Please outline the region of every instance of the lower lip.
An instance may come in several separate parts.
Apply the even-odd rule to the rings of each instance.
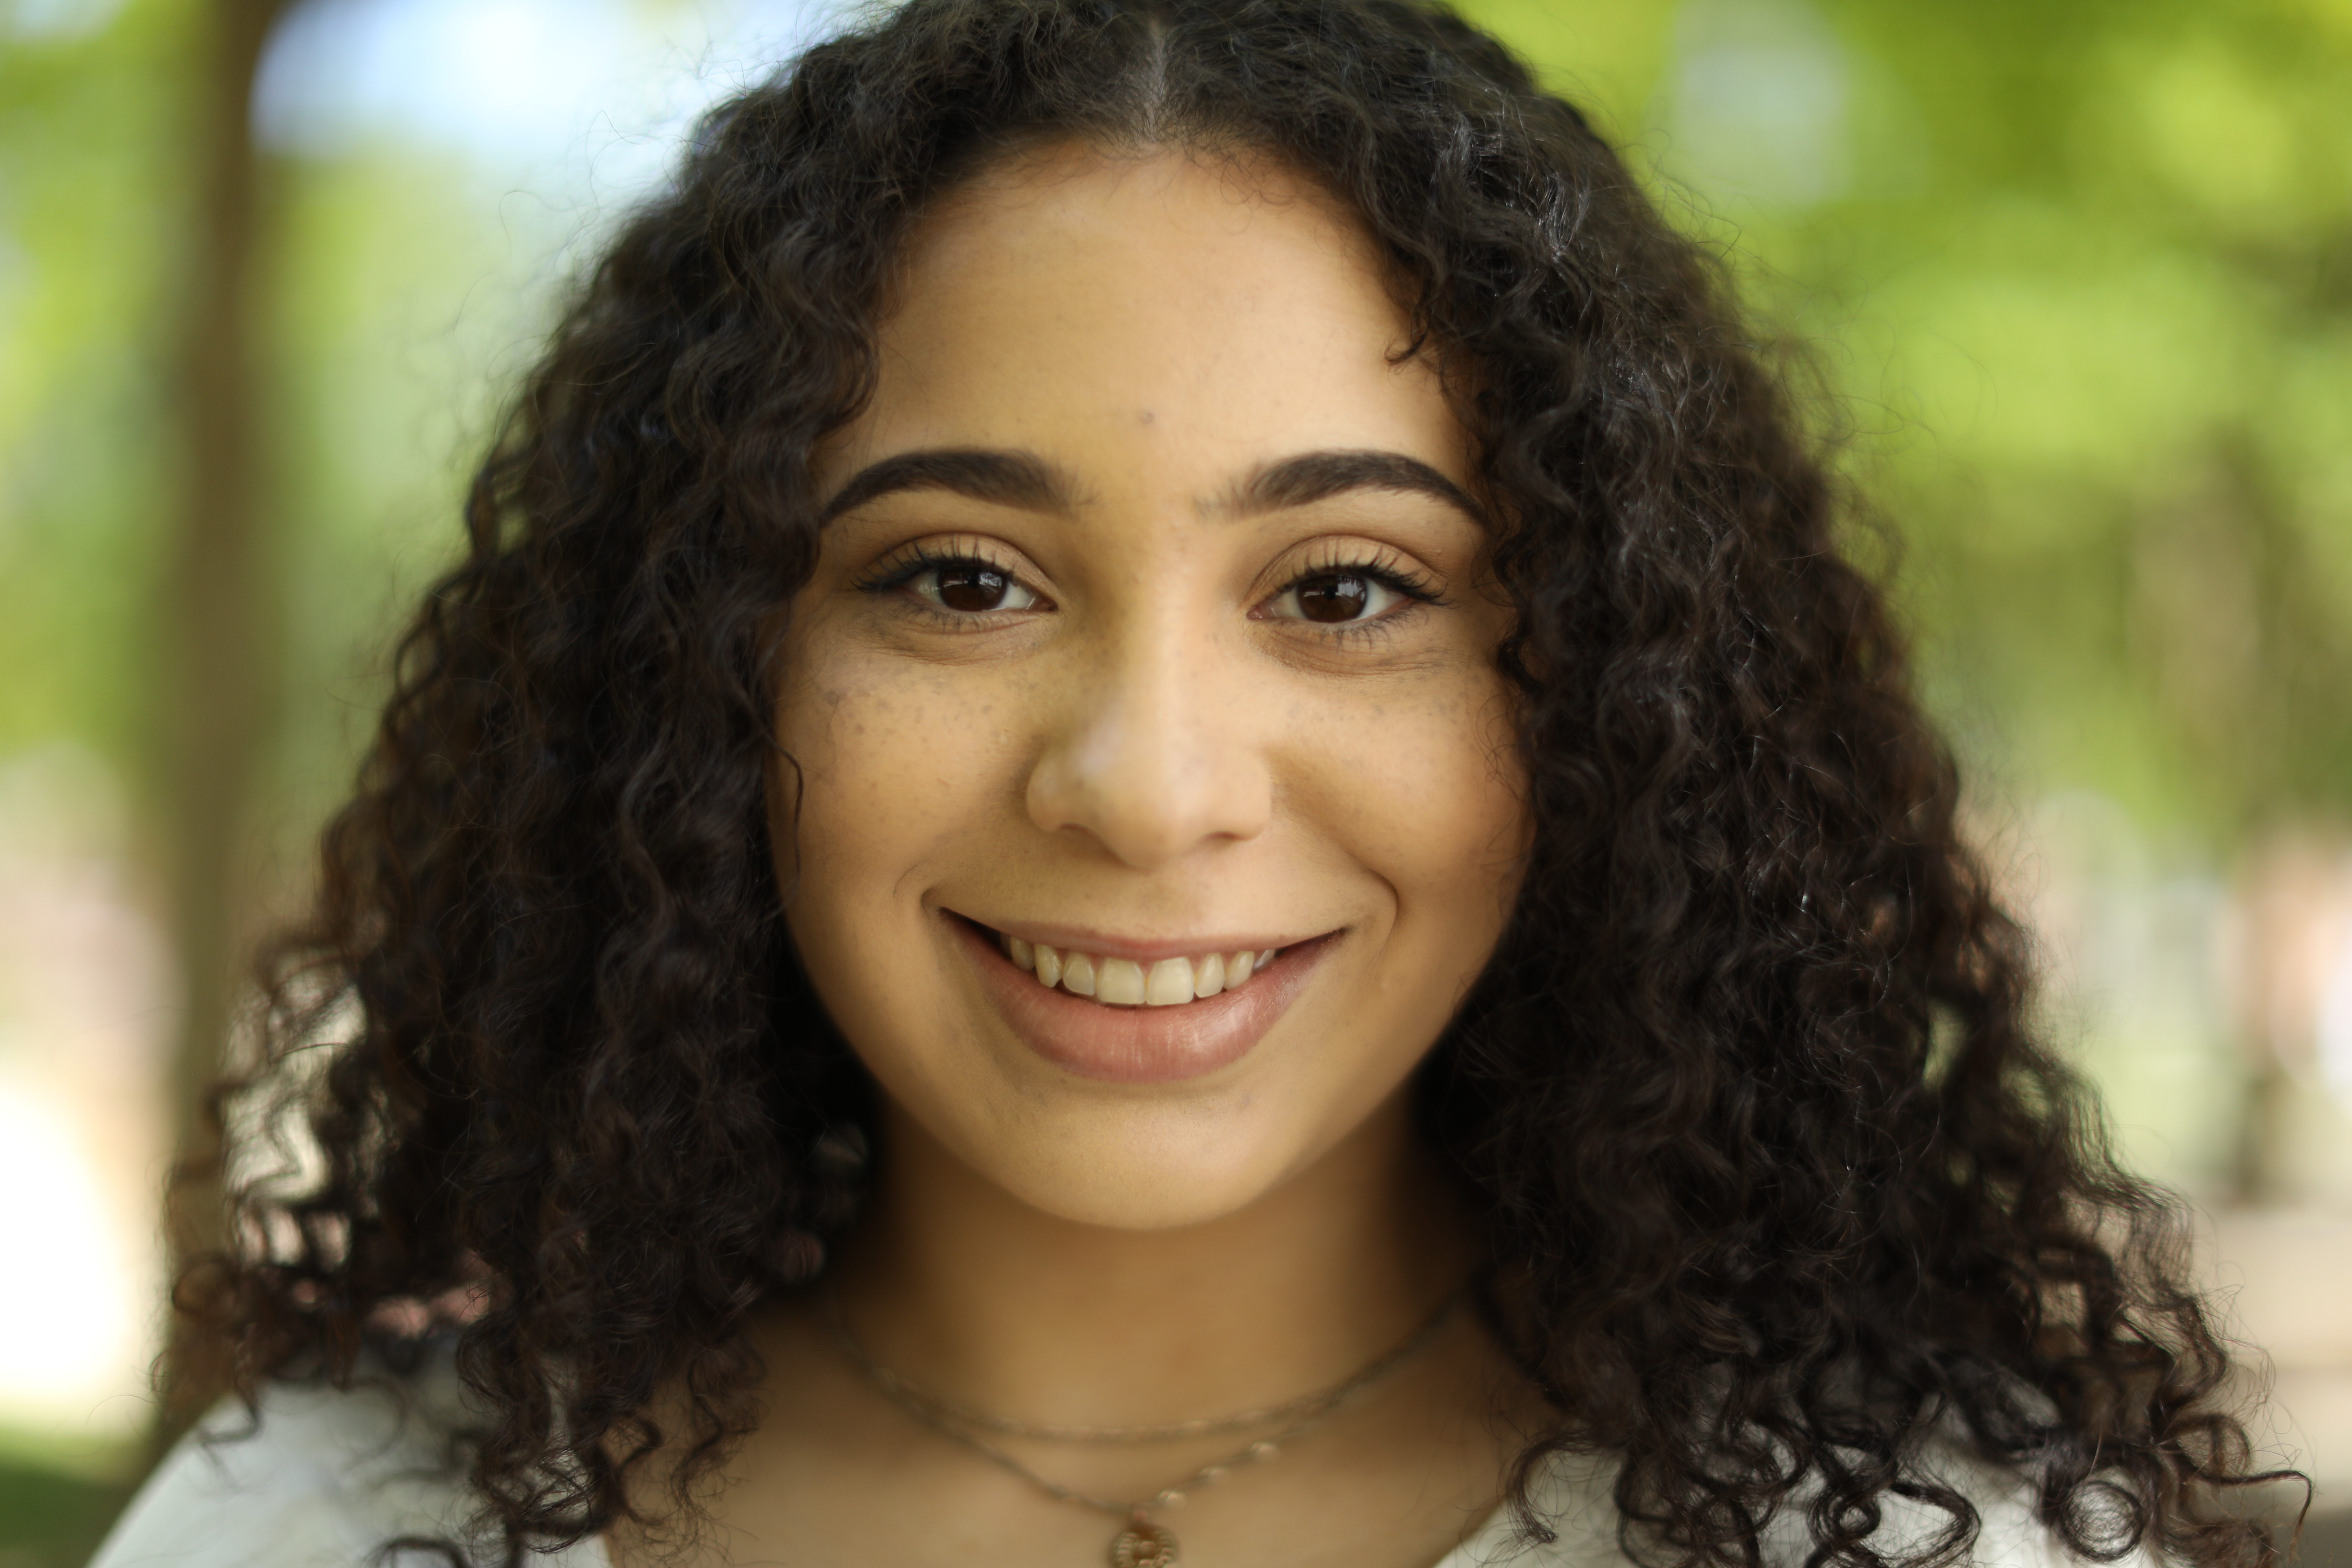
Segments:
[[[968,920],[946,915],[998,1010],[1027,1047],[1045,1059],[1078,1076],[1113,1083],[1177,1082],[1213,1073],[1248,1054],[1292,1003],[1333,938],[1329,935],[1287,947],[1239,988],[1181,1005],[1130,1007],[1100,1004],[1042,984],[1006,957],[993,935]]]

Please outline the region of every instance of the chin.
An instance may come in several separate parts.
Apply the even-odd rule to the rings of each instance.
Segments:
[[[1049,1110],[1037,1129],[1013,1140],[989,1140],[992,1147],[957,1151],[985,1179],[1030,1208],[1072,1223],[1116,1230],[1164,1231],[1215,1222],[1247,1208],[1282,1185],[1290,1175],[1322,1152],[1307,1130],[1250,1125],[1247,1117],[1188,1115],[1173,1106],[1158,1114],[1139,1107],[1108,1113],[1099,1105],[1076,1105]]]

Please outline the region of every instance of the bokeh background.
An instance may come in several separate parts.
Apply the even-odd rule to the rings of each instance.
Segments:
[[[2200,1262],[2275,1394],[2256,1436],[2317,1479],[2319,1516],[2352,1520],[2352,0],[1467,0],[1616,139],[1675,216],[1727,258],[1884,529],[1864,538],[1915,621],[1929,693],[1972,771],[1971,819],[2046,950],[2046,1026],[2101,1086],[2125,1156],[2197,1205]],[[461,478],[572,276],[632,201],[656,186],[691,117],[843,15],[815,0],[0,0],[0,1568],[79,1563],[148,1457],[163,1326],[159,1192],[229,1009],[239,948],[301,894],[307,842],[348,775],[382,683],[388,628],[455,542]]]

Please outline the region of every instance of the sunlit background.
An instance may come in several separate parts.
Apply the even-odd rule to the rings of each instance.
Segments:
[[[2318,1479],[2320,1509],[2352,1515],[2352,0],[1476,0],[1467,6],[1591,108],[1678,220],[1727,256],[1885,530],[1867,540],[1920,630],[1925,682],[1973,772],[1972,822],[2047,949],[2047,1026],[2101,1086],[2125,1156],[2198,1205],[2203,1262],[2278,1395],[2257,1437]],[[658,185],[690,118],[842,14],[824,0],[306,0],[283,10],[253,68],[247,386],[260,411],[249,491],[259,532],[236,589],[258,702],[228,739],[253,764],[214,829],[179,807],[210,695],[187,684],[190,400],[213,395],[185,371],[206,266],[203,122],[215,16],[262,0],[0,0],[0,1568],[78,1563],[144,1456],[163,1311],[157,1195],[184,1099],[170,1066],[218,952],[299,893],[304,844],[349,773],[401,605],[451,551],[461,476],[570,277],[631,201]]]

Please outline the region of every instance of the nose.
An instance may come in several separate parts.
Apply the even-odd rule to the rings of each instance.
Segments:
[[[1093,650],[1094,679],[1074,679],[1028,777],[1024,803],[1033,823],[1047,832],[1077,831],[1091,837],[1130,868],[1151,870],[1215,840],[1244,840],[1263,832],[1270,820],[1272,788],[1245,673],[1217,657],[1212,637],[1188,637],[1180,626],[1131,625],[1107,647]]]

